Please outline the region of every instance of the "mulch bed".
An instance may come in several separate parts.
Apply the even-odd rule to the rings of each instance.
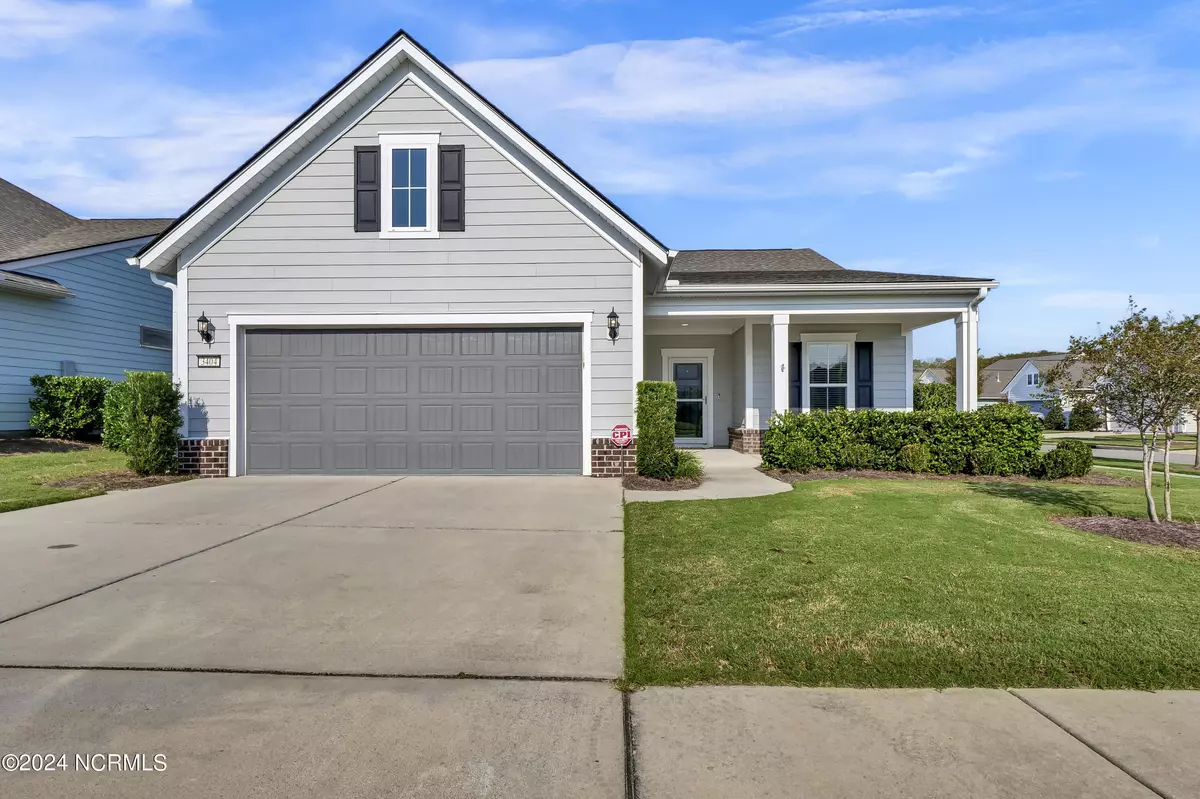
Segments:
[[[100,489],[107,491],[128,490],[156,486],[193,479],[192,475],[160,475],[140,476],[130,471],[122,471],[96,474],[42,484],[47,487],[93,490]]]
[[[623,484],[626,489],[642,491],[677,491],[695,488],[702,484],[702,479],[689,477],[679,478],[661,479],[632,474],[626,476],[623,480]]]
[[[34,454],[77,451],[97,448],[100,444],[91,442],[29,437],[14,437],[12,438],[0,438],[0,456]]]
[[[1082,478],[1066,478],[1054,481],[1038,480],[1024,475],[1004,476],[974,475],[957,474],[945,475],[926,473],[918,474],[878,470],[845,470],[839,471],[817,470],[805,473],[778,469],[772,470],[758,468],[763,474],[789,484],[820,480],[853,479],[906,480],[942,480],[981,483],[1008,482],[1025,483],[1045,483],[1049,482],[1109,486],[1126,486],[1138,484],[1136,480],[1103,474],[1094,473]]]
[[[1104,516],[1091,516],[1089,517],[1057,517],[1052,520],[1062,524],[1077,529],[1119,539],[1153,545],[1181,547],[1200,550],[1200,525],[1188,523],[1163,521],[1156,524],[1147,519]]]

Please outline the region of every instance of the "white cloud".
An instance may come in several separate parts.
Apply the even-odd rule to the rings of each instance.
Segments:
[[[0,59],[20,59],[47,52],[59,52],[79,41],[104,33],[129,39],[178,25],[188,17],[192,0],[148,0],[144,3],[84,2],[62,2],[58,0],[0,0]]]
[[[783,36],[821,29],[868,24],[881,24],[953,19],[975,13],[972,9],[960,6],[932,6],[877,9],[850,9],[835,11],[820,11],[782,16],[766,21],[758,27],[763,30],[774,31]]]

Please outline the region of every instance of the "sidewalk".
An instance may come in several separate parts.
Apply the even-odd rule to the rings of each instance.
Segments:
[[[770,797],[819,797],[823,799],[864,799],[868,797],[1008,797],[1030,799],[1066,797],[1195,799],[1200,793],[1200,692],[950,689],[946,691],[833,689],[732,686],[646,689],[631,696],[632,740],[639,799],[766,799]]]
[[[703,449],[696,451],[705,468],[705,479],[698,488],[679,491],[641,491],[627,490],[624,497],[627,502],[741,498],[762,496],[790,491],[792,486],[766,476],[756,470],[761,462],[760,456],[743,454],[729,449]]]

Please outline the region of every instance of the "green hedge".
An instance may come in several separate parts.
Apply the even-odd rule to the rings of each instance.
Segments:
[[[128,436],[130,407],[132,402],[132,388],[126,380],[111,386],[105,396],[103,406],[103,425],[102,442],[106,448],[117,451],[125,451]]]
[[[638,435],[636,447],[636,468],[639,475],[663,479],[672,478],[676,473],[677,459],[674,443],[676,413],[677,387],[673,382],[657,381],[642,381],[637,384],[637,407],[636,411]]]
[[[180,405],[183,396],[169,374],[158,372],[129,372],[124,384],[129,395],[124,425],[126,432],[123,450],[127,455],[129,468],[139,474],[168,474],[178,470],[178,451],[181,439],[179,431],[182,424]]]
[[[1059,479],[1067,477],[1082,477],[1088,474],[1093,466],[1093,455],[1090,447],[1080,440],[1061,440],[1053,450],[1043,454],[1036,475],[1048,479]]]
[[[906,412],[870,410],[775,414],[764,436],[762,449],[763,465],[768,468],[811,469],[833,469],[860,468],[866,457],[873,468],[896,471],[907,467],[900,460],[901,449],[910,444],[923,444],[929,451],[927,470],[939,474],[972,472],[994,474],[1030,474],[1038,468],[1042,426],[1036,416],[1018,404],[997,404],[972,412],[938,410]]]
[[[29,402],[31,412],[30,427],[36,435],[53,438],[76,439],[95,434],[102,429],[105,393],[112,384],[109,379],[98,377],[76,376],[34,375],[28,378],[36,394]]]
[[[952,384],[926,383],[915,382],[913,387],[914,391],[914,410],[955,410],[957,403],[956,386]]]

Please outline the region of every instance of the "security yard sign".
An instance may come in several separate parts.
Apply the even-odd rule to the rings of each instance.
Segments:
[[[622,448],[628,447],[632,441],[632,435],[630,427],[624,424],[618,424],[613,427],[611,434],[611,441],[614,446]]]

